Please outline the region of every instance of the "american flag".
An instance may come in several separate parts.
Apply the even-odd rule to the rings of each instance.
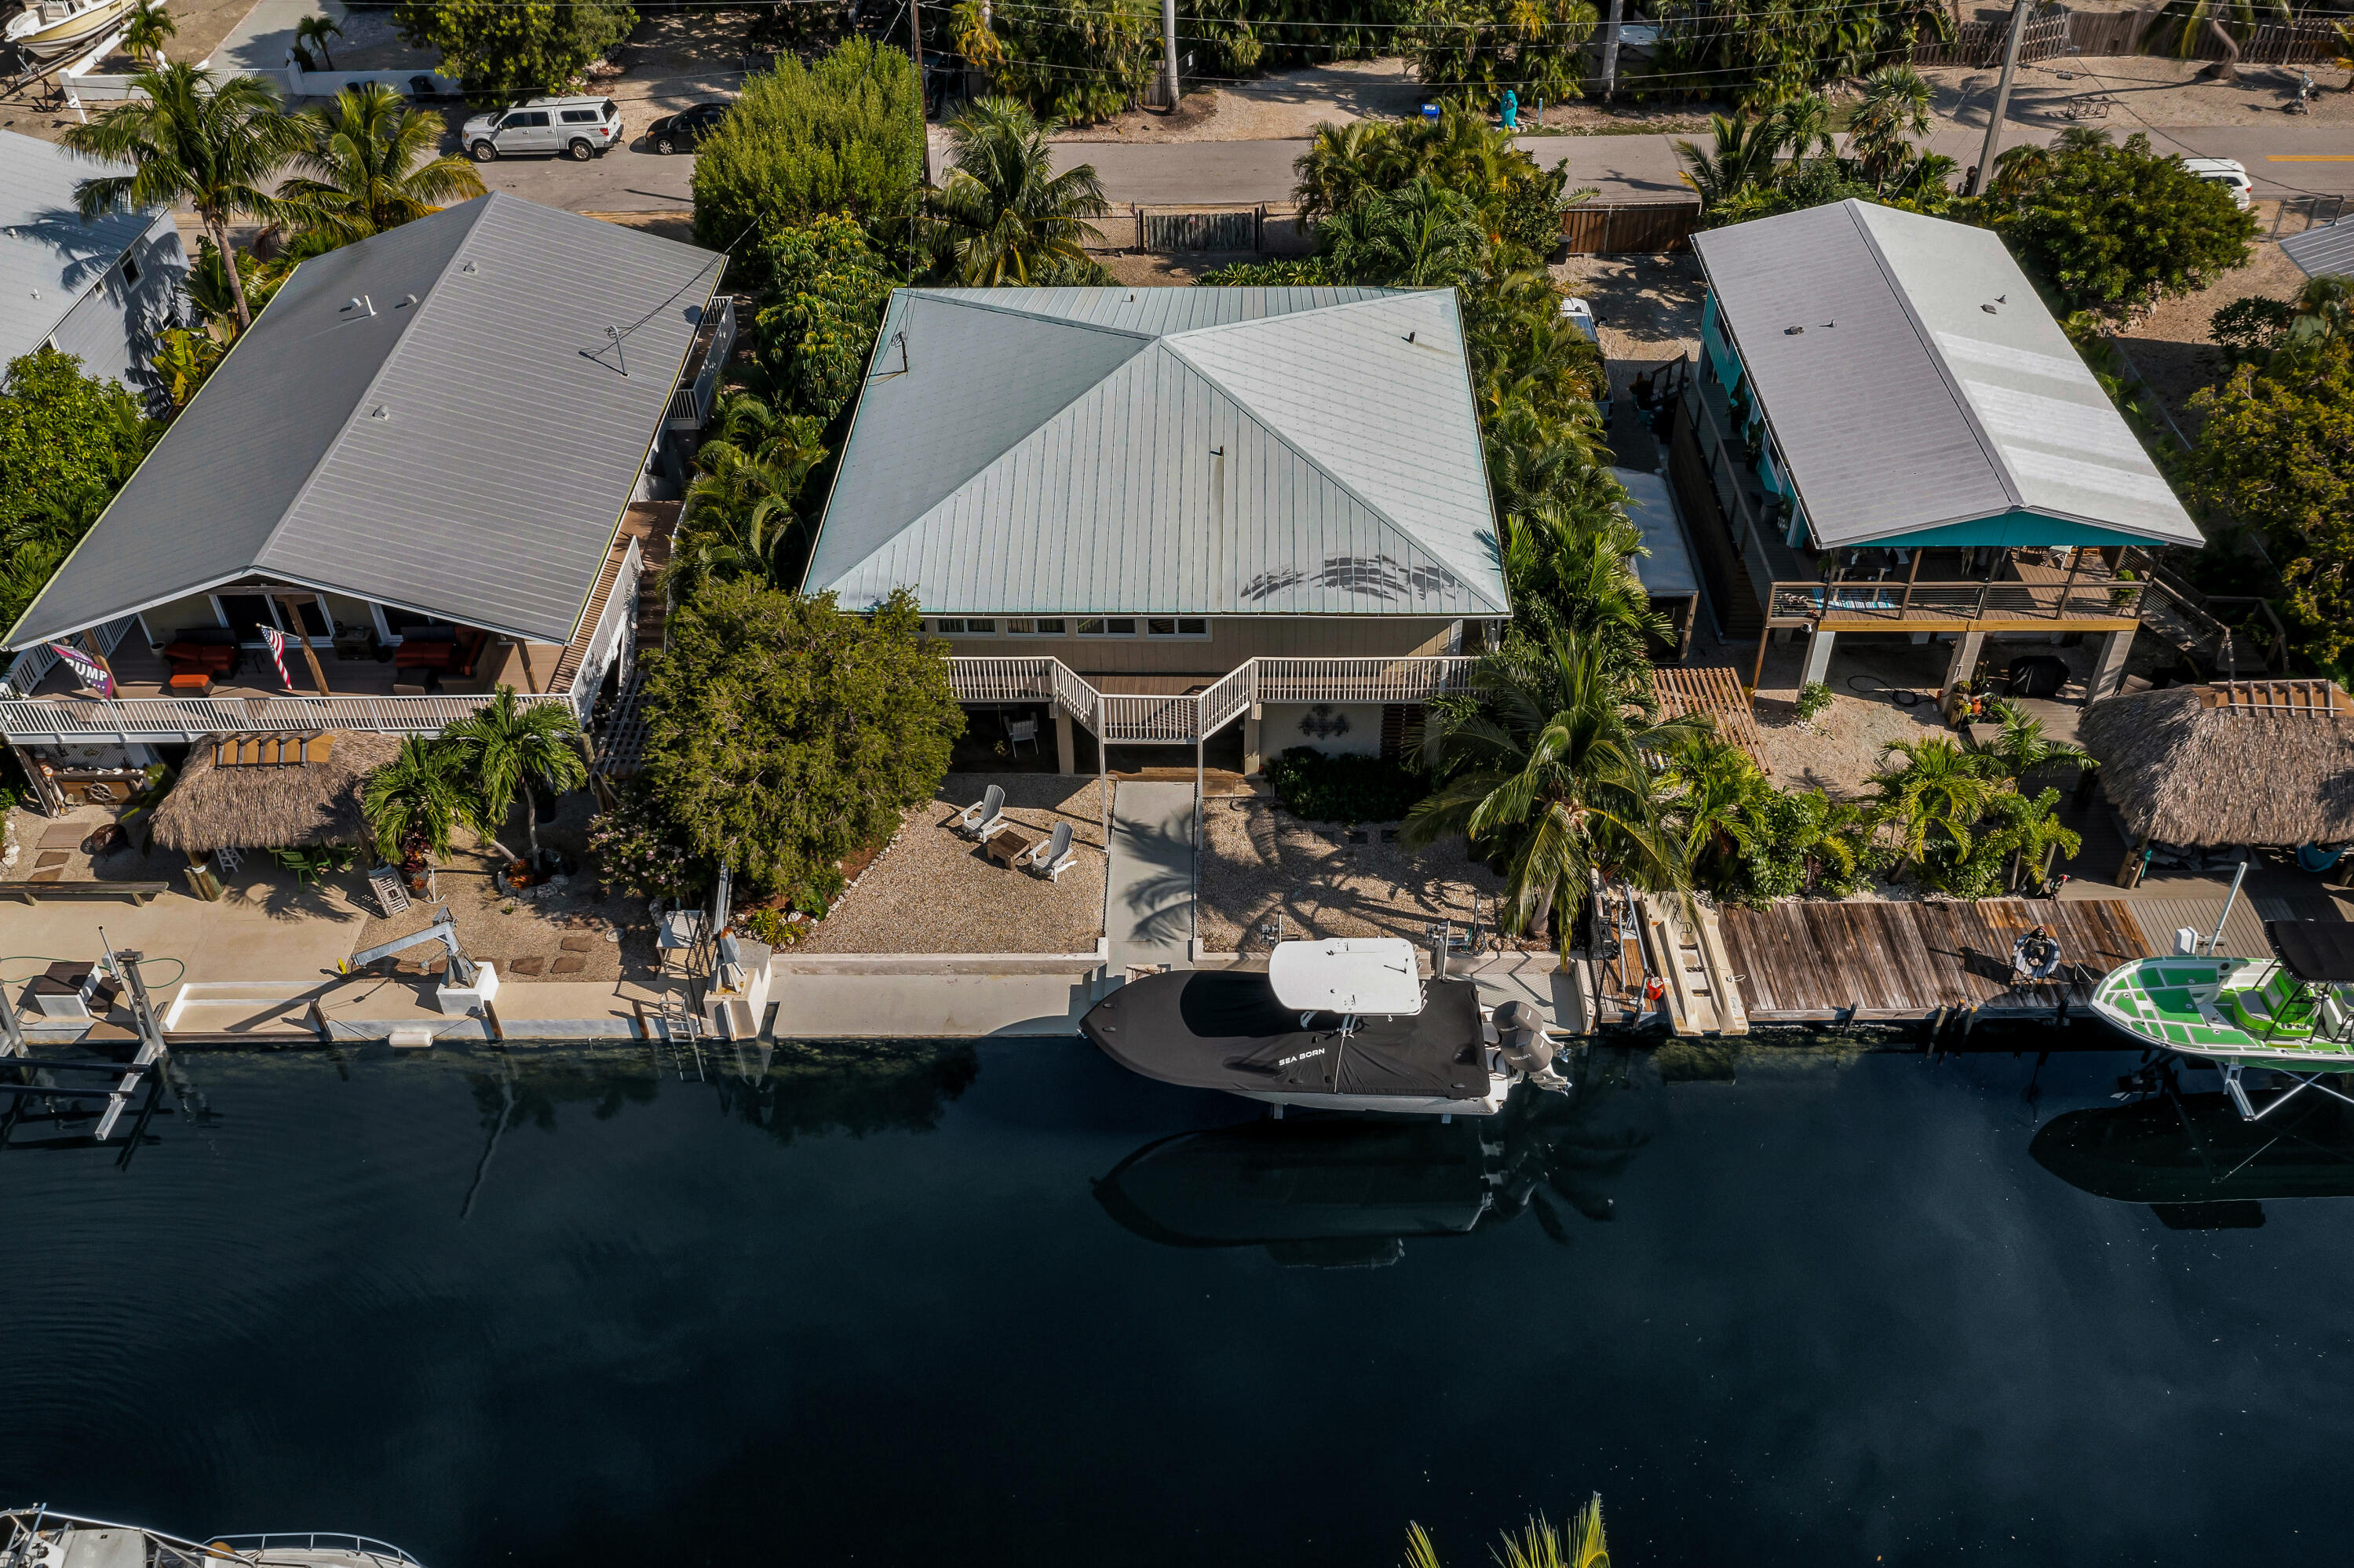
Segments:
[[[285,690],[291,693],[294,690],[284,659],[284,652],[287,641],[285,634],[273,628],[261,628],[261,633],[268,645],[274,663]]]
[[[113,679],[99,660],[88,652],[63,643],[54,642],[48,645],[56,654],[76,672],[84,685],[97,690],[101,696],[111,698],[115,694]]]

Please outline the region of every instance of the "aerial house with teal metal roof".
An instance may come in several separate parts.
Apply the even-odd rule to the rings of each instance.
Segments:
[[[1691,524],[1708,587],[1727,636],[1757,635],[1759,669],[1772,634],[1802,629],[1810,640],[1802,680],[1824,680],[1838,637],[1874,633],[1952,638],[1946,688],[1971,673],[1988,637],[2090,633],[2102,638],[2086,699],[2117,689],[2155,550],[2201,545],[2200,531],[1996,234],[1979,228],[1852,200],[1709,231],[1694,238],[1708,287],[1700,356],[1679,397],[1670,471]]]

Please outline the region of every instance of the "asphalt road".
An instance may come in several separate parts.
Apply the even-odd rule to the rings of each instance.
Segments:
[[[1056,169],[1093,163],[1112,201],[1150,205],[1288,201],[1294,184],[1292,164],[1307,145],[1301,140],[1143,144],[1060,143],[1054,147]],[[2285,122],[2276,125],[2160,128],[2150,132],[2158,148],[2184,154],[2236,158],[2247,166],[2261,197],[2313,194],[2354,197],[2354,127]],[[663,156],[644,150],[642,142],[583,164],[562,159],[504,160],[480,168],[487,185],[577,211],[614,212],[682,208],[691,206],[692,154]],[[1520,143],[1544,164],[1567,164],[1573,186],[1596,185],[1605,200],[1637,201],[1683,197],[1672,138],[1654,135],[1524,137]],[[1941,132],[1932,144],[1967,167],[1978,160],[1983,132],[1962,129]],[[2015,125],[2005,133],[2004,147],[2053,137],[2055,127]],[[2137,128],[2125,120],[2105,123],[2120,134]]]

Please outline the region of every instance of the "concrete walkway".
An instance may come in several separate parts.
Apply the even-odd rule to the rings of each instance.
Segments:
[[[1114,970],[1130,963],[1185,963],[1193,932],[1193,791],[1191,784],[1121,781],[1115,789],[1108,860],[1108,905],[1106,933]]]

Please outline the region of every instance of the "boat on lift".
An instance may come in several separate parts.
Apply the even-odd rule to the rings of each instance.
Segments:
[[[1132,980],[1096,1005],[1081,1022],[1082,1032],[1117,1062],[1143,1075],[1186,1086],[1216,1089],[1276,1105],[1445,1116],[1497,1114],[1513,1085],[1526,1078],[1542,1087],[1565,1089],[1568,1082],[1552,1069],[1555,1049],[1535,1008],[1511,1002],[1490,1014],[1471,980],[1419,976],[1414,945],[1402,938],[1332,938],[1278,943],[1265,973],[1227,969],[1166,972]]]
[[[2156,1049],[2211,1063],[2223,1074],[2225,1091],[2243,1116],[2254,1120],[2308,1087],[2354,1104],[2354,1099],[2325,1080],[2354,1071],[2354,923],[2268,920],[2263,924],[2271,959],[2190,954],[2144,959],[2120,966],[2103,978],[2092,997],[2094,1011],[2129,1036]],[[2240,1075],[2251,1065],[2285,1073],[2297,1083],[2258,1111],[2248,1100]]]
[[[140,1527],[72,1516],[37,1505],[0,1511],[0,1568],[420,1568],[416,1560],[398,1547],[362,1535],[304,1532],[215,1536],[200,1543]]]
[[[127,23],[139,0],[34,0],[6,21],[4,37],[33,66],[67,59]]]

